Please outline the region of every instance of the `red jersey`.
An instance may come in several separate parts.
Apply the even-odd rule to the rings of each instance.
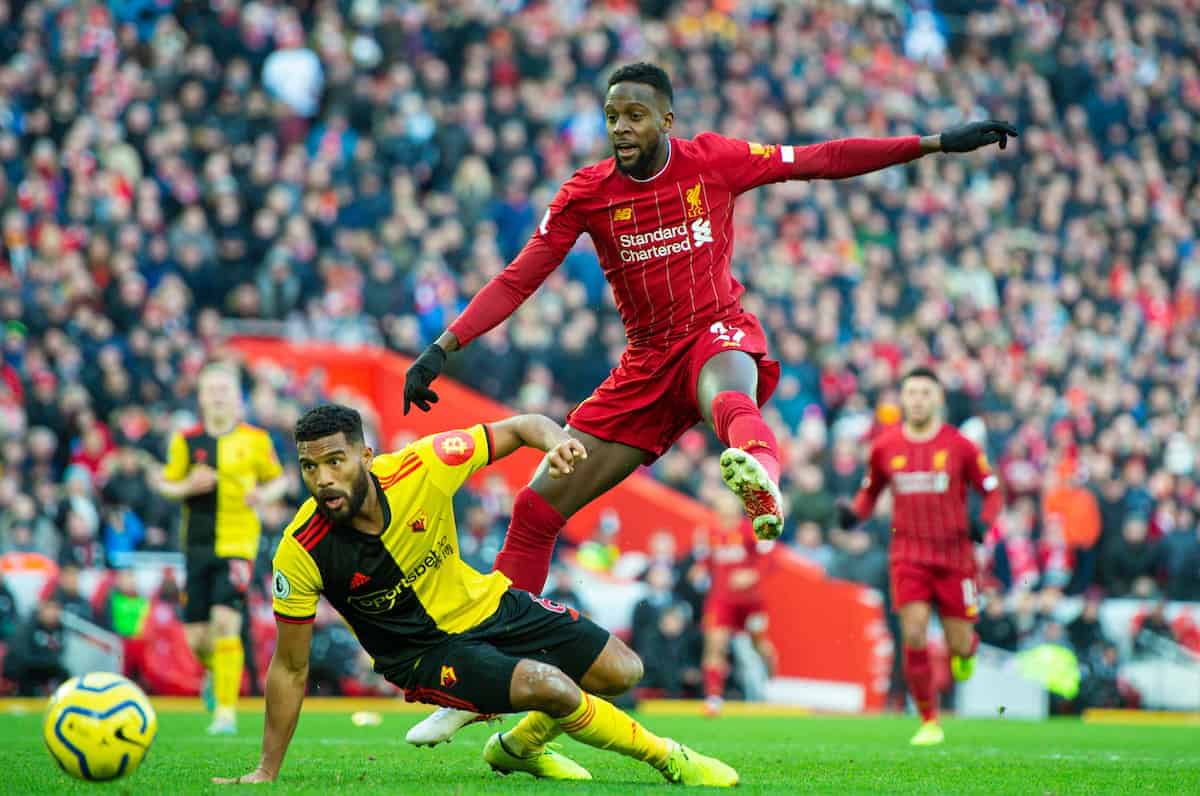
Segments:
[[[754,534],[751,523],[745,520],[736,529],[724,529],[711,532],[709,540],[710,550],[709,562],[711,581],[709,594],[710,598],[718,597],[729,602],[751,602],[760,600],[760,586],[767,558],[764,553],[772,543],[759,541]],[[730,584],[734,571],[749,569],[756,572],[759,577],[749,588],[736,589]]]
[[[974,549],[969,537],[967,486],[971,486],[985,497],[980,520],[988,527],[994,522],[1002,505],[998,484],[983,453],[953,426],[945,423],[931,439],[919,442],[908,439],[901,425],[889,430],[877,438],[871,447],[868,471],[852,506],[860,519],[869,516],[881,491],[890,486],[893,498],[893,521],[890,557],[894,561],[950,567],[966,572],[975,572]]]
[[[761,145],[704,132],[692,140],[670,138],[668,160],[658,174],[640,181],[617,170],[614,157],[577,171],[561,188],[520,254],[482,289],[449,328],[463,346],[509,317],[562,261],[582,233],[591,236],[623,321],[630,347],[665,347],[739,310],[743,288],[733,277],[730,266],[734,234],[734,202],[738,195],[757,186],[791,179],[846,178],[912,160],[921,155],[919,136],[879,139],[844,139],[808,146]]]

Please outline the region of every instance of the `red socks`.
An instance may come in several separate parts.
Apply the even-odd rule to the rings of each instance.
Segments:
[[[727,667],[723,665],[702,665],[704,689],[705,697],[723,697],[727,670]]]
[[[923,722],[935,720],[937,716],[937,706],[933,688],[932,670],[928,648],[915,649],[905,646],[904,651],[904,669],[909,690],[920,713]]]
[[[514,500],[513,513],[503,546],[496,558],[494,568],[509,577],[514,587],[535,594],[540,594],[546,583],[556,539],[565,522],[565,518],[539,494],[527,486],[518,493]]]
[[[778,483],[780,476],[780,467],[777,454],[777,442],[775,436],[763,419],[759,408],[751,397],[738,392],[726,391],[718,394],[713,400],[711,407],[715,432],[724,445],[746,451],[761,463],[774,482]]]

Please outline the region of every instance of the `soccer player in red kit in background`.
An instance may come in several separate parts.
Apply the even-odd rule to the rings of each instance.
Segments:
[[[776,660],[775,649],[766,634],[768,619],[760,585],[769,561],[767,554],[774,542],[758,541],[735,496],[721,495],[716,508],[720,526],[710,533],[708,561],[711,584],[704,603],[703,616],[704,648],[702,662],[706,715],[714,717],[720,713],[729,668],[729,647],[733,634],[745,630],[770,673],[774,672]]]
[[[544,464],[517,497],[506,539],[494,565],[520,588],[537,594],[544,586],[557,534],[570,516],[643,465],[659,457],[689,428],[703,419],[727,448],[719,460],[724,481],[740,498],[759,538],[776,539],[783,527],[776,439],[758,411],[779,382],[779,364],[768,358],[766,339],[758,320],[740,307],[741,286],[731,273],[734,202],[739,194],[762,185],[794,179],[840,179],[868,173],[936,152],[968,152],[997,142],[1002,148],[1017,131],[1004,122],[974,122],[932,136],[837,140],[809,146],[764,145],[703,133],[690,140],[671,137],[673,89],[668,74],[655,64],[637,63],[618,68],[609,78],[603,109],[614,156],[579,170],[560,188],[525,247],[505,269],[485,285],[448,329],[418,357],[405,376],[404,406],[428,411],[438,397],[430,387],[449,355],[509,318],[562,261],[582,233],[590,235],[625,327],[628,346],[616,370],[567,417],[567,432],[583,442],[588,454],[568,479],[550,479]]]
[[[867,475],[852,503],[839,505],[840,525],[846,529],[869,517],[882,490],[890,487],[893,500],[892,534],[889,553],[891,589],[900,620],[906,681],[923,721],[911,744],[925,746],[941,743],[945,736],[937,720],[937,702],[926,638],[932,608],[936,606],[952,657],[951,666],[955,679],[966,680],[972,673],[978,638],[973,627],[978,615],[974,544],[996,520],[1002,503],[997,481],[983,453],[956,429],[942,420],[943,390],[935,373],[926,367],[911,370],[901,381],[902,425],[880,435],[871,446]],[[968,517],[968,485],[985,497],[978,520]]]

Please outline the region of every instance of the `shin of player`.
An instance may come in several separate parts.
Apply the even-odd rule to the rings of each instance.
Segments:
[[[997,481],[984,456],[960,431],[941,421],[942,389],[936,374],[928,368],[916,368],[901,380],[902,425],[880,435],[871,446],[867,475],[853,504],[839,506],[840,524],[847,529],[870,515],[881,490],[890,488],[893,495],[892,539],[889,549],[891,590],[900,617],[904,671],[908,688],[923,722],[912,742],[916,746],[940,744],[945,736],[938,722],[933,670],[927,643],[927,631],[932,610],[937,609],[952,657],[952,669],[956,680],[970,677],[977,642],[973,626],[977,616],[974,541],[982,541],[982,529],[993,523],[1002,505]],[[968,517],[967,487],[984,495],[983,507],[978,521]]]

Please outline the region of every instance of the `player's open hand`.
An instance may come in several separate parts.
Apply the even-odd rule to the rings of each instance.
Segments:
[[[969,152],[993,144],[999,144],[1000,149],[1006,149],[1008,136],[1018,137],[1019,133],[1015,127],[1006,121],[989,120],[978,122],[973,122],[946,130],[940,136],[942,151],[960,153]]]
[[[215,784],[232,785],[269,783],[274,781],[274,777],[270,775],[260,767],[247,774],[232,778],[224,777],[213,777],[211,781]]]
[[[429,388],[431,384],[441,372],[447,357],[445,350],[434,342],[415,360],[406,373],[403,395],[403,414],[408,415],[411,405],[416,405],[421,411],[428,412],[433,404],[438,402],[438,394]]]
[[[574,438],[569,438],[554,446],[547,454],[547,460],[549,468],[549,475],[553,478],[559,478],[572,473],[576,462],[587,458],[587,452],[582,442]]]

